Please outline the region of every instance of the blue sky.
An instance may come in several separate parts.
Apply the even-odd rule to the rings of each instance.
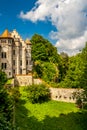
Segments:
[[[37,0],[26,0],[26,3],[25,0],[0,0],[0,35],[5,29],[9,29],[7,30],[12,31],[14,29],[16,29],[24,39],[28,37],[30,37],[31,38],[33,34],[37,33],[45,37],[45,38],[49,38],[47,39],[51,40],[49,36],[49,34],[50,30],[54,29],[55,31],[55,27],[53,26],[52,26],[51,22],[47,21],[48,22],[44,22],[40,21],[36,23],[32,23],[32,21],[28,21],[20,19],[19,16],[21,10],[25,11],[24,12],[28,11],[32,9],[36,1]]]
[[[16,29],[23,38],[24,39],[28,37],[29,38],[31,38],[33,34],[37,33],[41,35],[46,38],[52,42],[52,44],[56,46],[58,50],[58,52],[65,52],[69,54],[69,55],[73,55],[77,53],[85,46],[85,42],[87,41],[87,0],[0,0],[0,35],[5,29],[9,29],[7,30],[11,31],[14,29]]]

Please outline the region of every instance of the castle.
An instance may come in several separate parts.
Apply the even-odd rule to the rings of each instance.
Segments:
[[[0,69],[1,69],[6,73],[8,78],[11,78],[15,76],[16,75],[28,75],[32,70],[31,52],[31,43],[29,39],[27,39],[24,41],[21,37],[16,30],[14,30],[11,32],[10,32],[7,30],[5,30],[0,36]]]

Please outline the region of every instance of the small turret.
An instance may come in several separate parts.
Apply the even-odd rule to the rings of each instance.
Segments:
[[[6,29],[2,34],[0,37],[1,38],[12,38],[10,32]]]
[[[26,44],[31,45],[31,43],[29,39],[27,38],[25,41]]]

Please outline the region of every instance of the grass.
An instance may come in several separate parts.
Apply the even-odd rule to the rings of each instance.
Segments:
[[[10,78],[12,79],[8,79],[6,83],[7,84],[12,84],[12,80],[14,79]]]
[[[33,104],[28,101],[27,96],[27,92],[22,88],[20,88],[21,96],[20,102],[17,104],[16,109],[16,124],[19,128],[19,130],[87,130],[87,113],[86,111],[80,112],[81,111],[77,108],[76,108],[75,104],[69,103],[59,102],[55,101],[51,101],[40,104]]]

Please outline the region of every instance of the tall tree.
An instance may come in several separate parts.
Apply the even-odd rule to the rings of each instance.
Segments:
[[[59,75],[58,72],[59,72],[58,69],[58,65],[60,58],[60,56],[58,55],[56,47],[53,46],[48,40],[37,34],[35,34],[32,38],[31,40],[32,44],[32,58],[34,62],[34,73],[36,77],[39,77],[45,80],[46,81],[50,81],[55,82]]]
[[[50,61],[56,63],[60,60],[58,60],[59,55],[58,55],[56,47],[53,46],[48,40],[44,38],[40,35],[39,34],[35,34],[31,39],[32,45],[32,57],[34,61],[37,60],[46,61]]]
[[[84,87],[82,88],[87,89],[87,42],[86,44],[82,51],[81,59],[83,63],[83,69],[82,76],[80,82],[80,84]]]
[[[79,88],[85,88],[83,89],[87,88],[87,42],[86,45],[82,50],[83,51],[75,56],[71,56],[73,57],[69,58],[69,67],[67,71],[66,75],[64,79],[60,84],[64,87],[68,87]]]
[[[73,57],[69,58],[69,67],[66,73],[65,77],[61,83],[60,83],[63,87],[76,88],[82,87],[80,83],[82,73],[83,69],[83,63],[81,59],[81,54],[77,54],[76,56],[71,56]]]
[[[68,54],[67,54],[63,52],[60,54],[61,61],[60,59],[60,61],[58,67],[59,65],[59,82],[60,82],[65,78],[67,70],[68,70],[68,65],[69,67],[68,63],[69,65],[69,59]]]
[[[11,123],[12,119],[12,102],[11,98],[8,93],[4,87],[5,84],[7,80],[7,77],[5,73],[0,70],[0,80],[1,78],[0,83],[0,116],[3,118],[0,118],[0,129],[6,130],[10,130],[10,127],[12,127],[8,125]]]

